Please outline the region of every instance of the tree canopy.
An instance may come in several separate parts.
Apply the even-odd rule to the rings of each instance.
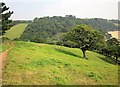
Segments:
[[[107,49],[110,54],[109,53],[110,57],[114,56],[116,59],[117,62],[118,58],[119,56],[120,58],[120,43],[116,38],[112,38],[108,40],[107,39],[107,43],[108,49]]]
[[[81,24],[86,24],[92,27],[97,30],[102,31],[103,35],[104,34],[109,31],[113,30],[117,30],[117,26],[115,26],[113,22],[106,19],[99,18],[85,19],[76,18],[75,16],[69,15],[64,16],[66,17],[56,16],[50,17],[36,18],[27,26],[24,32],[21,37],[22,40],[28,41],[39,42],[50,43],[54,43],[58,42],[58,35],[60,35],[60,36],[64,33],[68,32],[69,31],[74,27]]]
[[[9,30],[11,26],[10,27],[10,23],[13,21],[8,19],[10,18],[10,17],[13,13],[13,11],[8,11],[9,9],[10,8],[6,6],[5,3],[1,2],[0,5],[0,23],[1,21],[0,26],[0,36],[4,34],[6,31],[7,30]]]
[[[69,40],[76,44],[76,47],[81,49],[83,53],[83,57],[87,58],[85,54],[86,50],[90,50],[91,49],[97,45],[97,43],[101,43],[103,39],[104,38],[100,32],[96,30],[91,28],[90,26],[83,24],[79,25],[78,26],[74,28],[69,32],[65,35],[64,36],[65,39],[68,40]]]

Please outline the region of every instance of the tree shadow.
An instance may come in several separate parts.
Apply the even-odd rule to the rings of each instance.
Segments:
[[[103,57],[97,56],[97,57],[106,62],[111,64],[116,65],[116,64],[115,60],[109,57]]]
[[[80,58],[84,58],[79,55],[77,55],[69,51],[67,51],[60,49],[54,49],[57,51],[61,53],[62,53],[72,56]]]

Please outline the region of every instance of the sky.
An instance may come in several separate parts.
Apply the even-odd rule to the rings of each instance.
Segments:
[[[41,17],[48,16],[52,17],[53,16],[59,16],[72,15],[76,16],[78,18],[96,18],[113,19],[118,19],[118,4],[119,0],[3,0],[1,1],[5,2],[8,7],[10,7],[10,11],[13,11],[14,13],[11,17],[11,19],[16,20],[32,20],[36,17]]]

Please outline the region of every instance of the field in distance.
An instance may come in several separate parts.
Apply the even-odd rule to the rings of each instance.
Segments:
[[[109,31],[108,33],[112,35],[112,37],[113,37],[119,40],[120,42],[120,31]]]
[[[16,25],[15,24],[12,28],[11,26],[11,29],[6,32],[5,37],[10,38],[8,39],[12,40],[16,38],[19,38],[25,29],[28,24],[26,23],[21,23]]]

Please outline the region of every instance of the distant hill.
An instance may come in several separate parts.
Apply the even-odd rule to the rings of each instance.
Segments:
[[[30,41],[39,42],[51,42],[49,41],[57,42],[59,38],[62,34],[67,32],[73,28],[75,26],[81,24],[86,24],[100,31],[104,34],[109,31],[112,31],[117,30],[117,26],[113,23],[115,22],[109,20],[100,18],[84,19],[76,18],[75,16],[69,15],[64,16],[66,17],[56,16],[50,17],[36,18],[27,26],[21,37],[22,40]]]
[[[66,48],[68,47],[54,45],[42,44],[27,42],[15,41],[15,46],[9,51],[7,59],[7,63],[6,67],[2,70],[3,74],[2,76],[5,77],[2,79],[3,83],[1,84],[6,85],[10,85],[8,84],[15,85],[61,85],[107,85],[118,85],[118,66],[114,64],[115,63],[105,56],[102,55],[91,51],[87,51],[87,57],[90,59],[86,60],[86,59],[82,57],[82,52],[80,49],[74,48]],[[112,86],[110,87],[115,87],[113,86]]]
[[[11,29],[6,32],[4,36],[12,40],[16,38],[19,38],[24,31],[28,24],[29,23],[20,23],[18,24],[17,24],[12,27],[11,28]]]
[[[32,22],[32,20],[13,20],[11,24],[9,25],[13,26],[21,23],[27,23],[28,24]]]
[[[119,20],[108,20],[110,21],[117,24],[120,22]]]

